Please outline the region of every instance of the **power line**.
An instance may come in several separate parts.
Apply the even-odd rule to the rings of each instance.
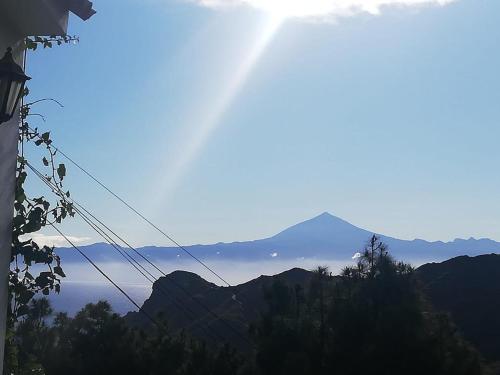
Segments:
[[[219,274],[191,252],[179,243],[170,235],[156,225],[130,204],[113,191],[91,173],[52,143],[51,144],[52,147],[75,166],[110,194],[118,200],[153,228],[173,243],[187,254],[194,259],[206,269],[229,287],[234,287]],[[238,289],[234,289],[232,298],[234,301],[238,293]],[[40,133],[30,127],[27,127],[34,132],[35,132],[36,136],[41,139]]]
[[[73,203],[84,211],[122,242],[142,259],[159,272],[170,282],[183,292],[195,302],[203,308],[208,314],[212,315],[215,319],[220,321],[228,328],[244,340],[247,341],[246,337],[244,336],[237,330],[211,309],[205,304],[190,293],[179,283],[174,280],[171,276],[167,274],[154,263],[149,259],[141,253],[134,247],[130,245],[127,241],[117,234],[104,223],[87,210],[80,204],[73,200]],[[145,271],[151,276],[154,277],[149,271]]]
[[[158,279],[146,269],[117,244],[104,230],[94,223],[84,214],[77,208],[73,207],[77,213],[81,216],[84,221],[106,241],[128,262],[152,284]],[[191,319],[194,320],[195,314],[188,308],[182,305],[182,302],[173,297],[159,284],[159,289],[162,294],[173,300],[175,306],[184,313],[191,315]],[[25,162],[28,166],[37,176],[43,182],[56,194],[58,190],[56,186],[49,182],[45,176],[28,162]],[[200,322],[199,324],[201,329],[206,333],[208,337],[215,341],[222,339],[222,338],[218,333],[214,331],[218,338],[214,340],[214,336],[203,327]],[[77,203],[73,200],[66,198],[72,205]]]
[[[142,219],[172,242],[228,286],[231,287],[230,283],[188,250],[156,225],[100,181],[61,150],[52,143],[51,146],[64,157],[94,181],[136,214]],[[146,261],[170,281],[200,305],[218,320],[222,322],[239,336],[247,342],[252,344],[246,337],[226,322],[209,308],[191,295],[187,290],[173,280],[153,263],[134,248],[88,211],[84,207],[73,201],[77,205],[90,215],[109,231],[123,242],[137,254]],[[75,246],[52,224],[51,225],[94,266],[100,272],[128,298],[141,311],[147,315],[124,291],[109,278],[84,254]],[[43,181],[47,183],[47,179],[29,163],[26,164],[37,174],[40,174],[39,178]],[[112,241],[117,247],[110,243],[116,250],[130,262],[125,255],[126,251],[122,253],[119,249],[119,245]],[[96,228],[79,212],[80,216],[95,230],[99,233],[98,229]],[[154,284],[148,277],[131,262],[132,265],[149,281]],[[155,277],[142,266],[139,262],[135,261],[139,266],[157,281]],[[35,132],[36,136],[41,139],[40,134],[26,124],[29,129]],[[147,317],[160,327],[149,315]],[[160,290],[164,290],[159,283]],[[180,307],[183,307],[182,303],[178,303]],[[201,321],[200,326],[204,331]],[[134,259],[129,255],[132,260]],[[60,103],[56,101],[60,106]],[[221,337],[216,333],[217,336]]]
[[[159,323],[149,314],[142,308],[139,305],[135,300],[131,297],[115,282],[90,258],[79,248],[58,228],[52,223],[49,223],[68,243],[84,257],[87,261],[119,291],[141,312],[155,325],[161,330],[165,328]]]
[[[197,257],[191,252],[179,243],[170,235],[156,225],[150,220],[130,204],[114,192],[87,170],[84,168],[52,143],[51,146],[60,154],[95,182],[110,194],[118,200],[153,228],[173,243],[205,268],[229,287],[233,286],[214,270]],[[36,133],[36,134],[40,139],[41,137],[36,130],[29,128]]]
[[[164,276],[169,281],[183,292],[217,320],[221,321],[223,324],[244,341],[252,345],[252,344],[245,336],[207,306],[192,295],[180,284],[175,281],[155,264],[133,247],[124,239],[116,233],[104,223],[96,217],[83,206],[70,197],[64,197],[68,202],[73,204],[73,208],[91,228],[95,231],[106,241],[129,263],[150,282],[158,281],[158,279],[129,254],[101,228],[87,216],[87,214],[126,245],[149,264]],[[62,191],[55,184],[47,179],[44,175],[28,162],[26,162],[29,168],[36,174],[38,178],[48,186],[55,194],[59,195]],[[158,283],[159,291],[166,296],[172,299],[177,308],[191,314],[193,321],[195,318],[195,314],[174,297],[173,297]],[[200,328],[211,337],[210,332],[206,331],[199,321]],[[214,332],[220,339],[221,337],[215,330]],[[81,210],[85,211],[85,215]]]
[[[153,275],[139,262],[130,255],[107,234],[79,210],[76,207],[75,210],[89,226],[93,229],[106,241],[128,262],[142,275],[153,285],[158,279]],[[195,319],[195,315],[193,311],[182,305],[182,302],[165,290],[162,285],[158,283],[158,288],[161,294],[172,300],[174,306],[189,316],[194,320]],[[218,338],[214,340],[214,336],[202,326],[201,321],[198,326],[206,333],[208,337],[215,341],[223,339],[218,333],[214,331]],[[74,200],[73,204],[77,204]]]

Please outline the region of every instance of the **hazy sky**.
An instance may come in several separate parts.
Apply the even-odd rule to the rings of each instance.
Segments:
[[[254,0],[94,0],[96,15],[86,23],[72,17],[69,30],[80,37],[81,43],[29,54],[32,98],[52,97],[64,103],[64,110],[47,102],[36,109],[47,117],[47,123],[33,119],[42,129],[51,129],[55,143],[185,244],[254,239],[268,236],[326,210],[363,228],[405,239],[449,240],[458,237],[489,237],[500,240],[500,150],[497,143],[500,135],[500,23],[500,3],[496,0],[364,0],[268,1]],[[76,197],[135,244],[169,244],[69,165],[67,185]],[[73,236],[99,239],[76,219],[64,225],[64,231]]]

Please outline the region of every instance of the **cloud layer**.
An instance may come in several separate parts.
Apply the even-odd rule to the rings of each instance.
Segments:
[[[69,247],[71,246],[64,237],[57,235],[47,235],[40,233],[33,233],[23,239],[25,240],[29,238],[33,239],[38,245],[42,246],[47,245],[45,246],[64,247]],[[88,237],[83,237],[67,236],[69,240],[73,242],[74,244],[79,245],[87,243],[91,239]]]
[[[443,6],[458,0],[193,0],[204,7],[217,8],[243,6],[248,6],[280,16],[287,17],[316,18],[332,18],[350,16],[355,15],[360,13],[379,14],[384,7],[412,7],[426,5]]]

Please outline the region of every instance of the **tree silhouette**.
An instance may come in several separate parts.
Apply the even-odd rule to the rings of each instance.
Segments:
[[[309,308],[285,312],[272,309],[263,318],[255,336],[258,346],[257,362],[263,375],[288,374],[326,374],[411,375],[415,374],[444,375],[474,375],[484,373],[478,353],[462,340],[447,316],[433,312],[423,300],[411,266],[407,264],[393,260],[386,245],[375,235],[370,238],[355,265],[344,268],[338,277],[330,277],[327,268],[321,267],[314,271],[312,279],[305,292]],[[281,285],[280,294],[285,294]],[[276,300],[269,295],[268,300]]]
[[[151,327],[144,331],[130,327],[123,318],[114,313],[107,302],[88,304],[73,317],[60,313],[54,315],[47,299],[32,300],[24,317],[16,325],[7,352],[8,374],[85,375],[89,374],[122,375],[134,374],[157,375],[163,374],[184,375],[302,375],[310,374],[373,375],[478,375],[487,373],[479,355],[460,335],[448,316],[434,311],[423,298],[411,266],[394,260],[378,237],[372,236],[354,265],[344,268],[339,276],[331,276],[327,267],[319,267],[312,272],[309,282],[303,285],[291,285],[278,278],[264,288],[263,293],[268,306],[251,332],[256,347],[254,352],[239,353],[227,343],[214,344],[195,339],[184,332],[174,335],[167,330],[159,330]]]

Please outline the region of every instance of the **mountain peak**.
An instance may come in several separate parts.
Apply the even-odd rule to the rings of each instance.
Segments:
[[[330,230],[332,226],[339,226],[355,228],[355,226],[340,218],[335,216],[328,212],[324,212],[312,218],[299,223],[287,229],[295,229],[307,227],[318,227],[327,226]]]
[[[314,219],[322,219],[333,218],[337,218],[337,217],[326,211],[322,213],[313,218]]]
[[[168,289],[172,287],[172,284],[178,287],[180,287],[195,294],[201,290],[210,289],[216,287],[216,285],[207,281],[197,274],[190,272],[181,270],[177,270],[165,276],[161,277],[155,282],[153,286],[153,290],[160,288],[159,284]]]
[[[357,241],[362,238],[364,242],[369,237],[370,233],[362,229],[357,227],[346,221],[327,212],[323,212],[322,214],[288,228],[274,236],[273,238],[295,243],[302,246],[307,245],[312,245],[318,241],[325,245],[332,245],[346,242],[353,239]]]
[[[353,225],[351,224],[337,216],[334,215],[329,212],[326,211],[316,216],[311,219],[306,221],[313,221],[311,220],[318,221],[338,221],[342,222],[347,223],[350,225]]]

